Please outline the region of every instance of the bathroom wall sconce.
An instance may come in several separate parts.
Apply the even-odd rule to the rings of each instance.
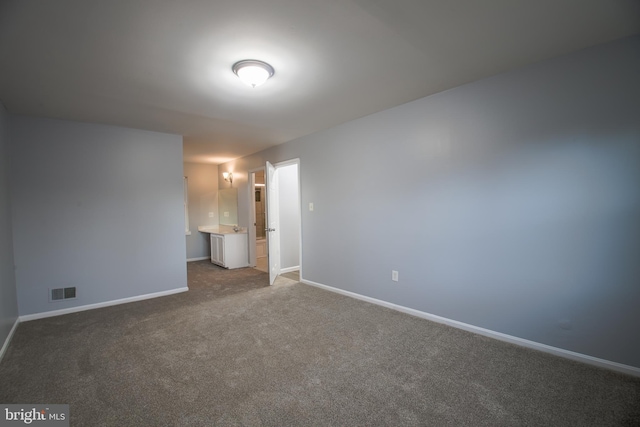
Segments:
[[[223,172],[223,177],[225,181],[230,183],[231,185],[233,181],[233,174],[229,172]]]

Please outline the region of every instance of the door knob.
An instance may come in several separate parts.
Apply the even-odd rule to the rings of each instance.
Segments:
[[[275,228],[266,228],[265,231],[270,232],[276,231],[275,230]]]

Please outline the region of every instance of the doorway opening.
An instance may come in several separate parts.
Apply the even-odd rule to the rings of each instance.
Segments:
[[[254,218],[255,236],[256,242],[255,246],[256,264],[255,268],[268,273],[268,250],[266,232],[266,190],[264,170],[262,170],[252,173],[254,186],[252,193],[254,201]]]
[[[300,277],[301,263],[301,216],[299,158],[289,161],[277,163],[272,167],[268,162],[265,167],[249,171],[250,195],[250,216],[253,220],[253,226],[249,230],[250,265],[262,271],[269,272],[271,285],[279,274],[289,278]],[[269,175],[265,172],[269,167]]]

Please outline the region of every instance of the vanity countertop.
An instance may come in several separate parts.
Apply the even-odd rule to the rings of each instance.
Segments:
[[[247,227],[239,227],[239,231],[234,231],[234,227],[232,226],[218,225],[220,226],[198,226],[198,231],[205,233],[216,234],[247,234]]]

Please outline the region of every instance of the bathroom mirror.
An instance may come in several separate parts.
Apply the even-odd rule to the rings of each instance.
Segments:
[[[230,188],[219,190],[218,195],[219,223],[221,225],[238,226],[237,211],[237,202],[238,200],[236,188]]]

